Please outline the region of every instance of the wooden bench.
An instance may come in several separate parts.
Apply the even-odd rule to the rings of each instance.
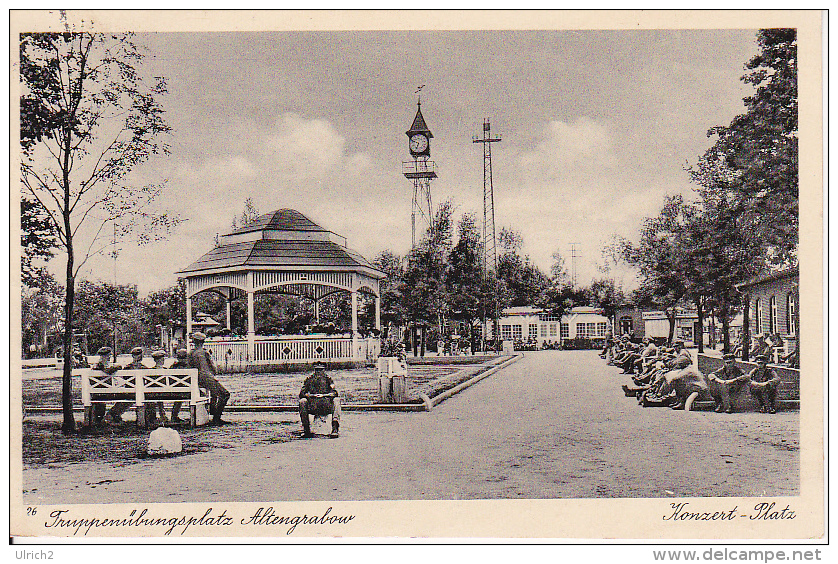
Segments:
[[[145,414],[145,402],[172,401],[188,402],[190,410],[190,426],[195,427],[197,423],[197,408],[199,404],[206,403],[209,399],[207,395],[202,395],[198,386],[198,369],[156,369],[120,370],[111,375],[94,369],[77,369],[72,372],[80,376],[82,389],[82,402],[84,406],[84,423],[89,426],[93,420],[93,405],[99,403],[132,401],[136,410],[137,423],[138,427],[146,427]]]

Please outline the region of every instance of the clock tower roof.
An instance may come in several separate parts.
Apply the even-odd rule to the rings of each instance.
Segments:
[[[429,138],[433,138],[432,132],[428,129],[421,111],[421,101],[416,104],[418,106],[416,115],[410,128],[405,134],[409,137],[418,133],[425,134]]]

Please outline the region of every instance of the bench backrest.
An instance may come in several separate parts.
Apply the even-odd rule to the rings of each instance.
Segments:
[[[121,395],[134,398],[139,405],[143,402],[146,394],[184,393],[188,392],[192,401],[197,401],[200,397],[198,385],[198,372],[197,368],[183,369],[164,368],[166,369],[150,369],[120,370],[111,375],[95,369],[77,369],[72,372],[80,376],[82,387],[82,403],[87,405],[98,396],[107,396],[111,398],[116,395]]]

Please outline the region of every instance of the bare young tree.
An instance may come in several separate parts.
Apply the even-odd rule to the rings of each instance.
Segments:
[[[64,366],[62,393],[63,433],[75,432],[70,381],[72,365],[73,309],[76,278],[82,266],[91,258],[99,254],[116,251],[115,242],[135,232],[137,244],[144,244],[166,235],[180,219],[169,214],[152,212],[149,205],[160,193],[163,184],[144,184],[131,175],[133,170],[153,156],[168,154],[168,146],[159,139],[171,131],[164,119],[161,98],[166,92],[165,79],[157,77],[147,82],[140,73],[143,53],[131,34],[103,34],[72,30],[62,33],[28,33],[20,35],[21,119],[21,178],[25,194],[38,202],[50,219],[61,249],[66,253],[66,295],[63,320]]]

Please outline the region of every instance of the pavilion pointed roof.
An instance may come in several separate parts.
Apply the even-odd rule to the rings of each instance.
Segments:
[[[290,209],[281,209],[261,216],[247,226],[234,230],[222,238],[227,241],[214,248],[177,274],[189,276],[204,272],[240,271],[251,269],[279,270],[283,269],[302,270],[346,270],[363,272],[377,279],[385,278],[384,274],[361,255],[347,247],[343,238],[315,223],[298,211]]]
[[[419,101],[416,115],[410,129],[405,133],[409,136],[418,133],[422,133],[426,135],[430,138],[434,138],[431,132],[428,128],[425,121],[421,111],[421,103]]]
[[[294,231],[327,232],[327,230],[317,224],[301,213],[295,210],[284,208],[260,216],[255,220],[247,225],[234,230],[226,235],[233,235],[250,232],[267,230],[282,231]]]

